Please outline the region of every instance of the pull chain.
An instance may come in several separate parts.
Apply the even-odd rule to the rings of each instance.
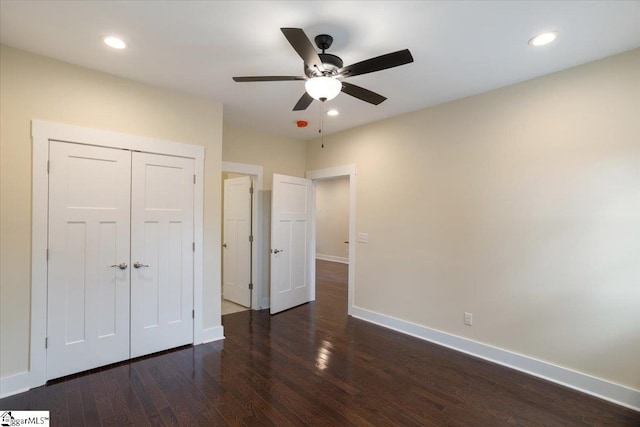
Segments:
[[[323,115],[324,109],[324,102],[321,102],[320,105],[320,116],[319,120],[320,126],[319,132],[321,136],[321,148],[324,148],[324,138],[323,125],[323,121],[324,113]]]

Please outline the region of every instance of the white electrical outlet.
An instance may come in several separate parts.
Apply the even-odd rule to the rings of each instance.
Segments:
[[[368,243],[368,233],[358,233],[357,236],[357,241],[361,243]]]
[[[464,315],[464,324],[468,326],[472,326],[473,320],[473,314],[471,313],[465,312]]]

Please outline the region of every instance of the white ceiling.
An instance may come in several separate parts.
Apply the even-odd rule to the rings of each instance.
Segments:
[[[224,103],[224,122],[301,139],[317,137],[320,108],[317,100],[305,112],[293,112],[292,108],[304,91],[304,81],[252,83],[234,83],[231,76],[274,75],[303,75],[302,62],[280,31],[281,27],[301,27],[311,39],[322,32],[334,36],[334,44],[328,52],[340,56],[346,65],[404,48],[410,49],[415,60],[412,64],[351,78],[347,80],[384,95],[389,99],[376,107],[342,93],[324,107],[339,109],[341,116],[325,118],[325,134],[331,133],[533,78],[635,48],[640,47],[640,1],[260,1],[34,1],[0,0],[0,41],[4,44],[131,79],[200,95]],[[526,43],[534,34],[550,30],[559,31],[556,43],[537,49],[532,48]],[[104,46],[101,39],[106,35],[120,35],[130,46],[124,51],[115,51]],[[295,127],[296,120],[307,120],[311,125],[303,130]]]

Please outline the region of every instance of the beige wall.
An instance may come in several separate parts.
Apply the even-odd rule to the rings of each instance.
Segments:
[[[270,191],[272,187],[272,177],[274,173],[300,177],[304,177],[305,171],[305,162],[306,144],[301,141],[280,136],[257,132],[252,130],[224,125],[223,132],[223,138],[222,157],[224,161],[250,164],[263,166],[264,179],[263,186],[263,191]]]
[[[206,150],[204,191],[205,213],[204,296],[205,300],[204,327],[219,326],[220,282],[220,197],[222,130],[222,105],[205,99],[138,83],[2,46],[0,50],[0,257],[0,376],[4,377],[28,370],[29,354],[31,201],[31,152],[30,125],[32,118],[204,146]]]
[[[341,258],[345,261],[348,260],[348,245],[343,243],[349,239],[349,229],[348,225],[349,213],[349,177],[342,177],[340,178],[321,180],[317,181],[315,186],[316,194],[316,253],[318,258]]]
[[[352,163],[357,164],[357,232],[369,232],[369,244],[358,244],[356,253],[355,302],[357,306],[538,359],[640,390],[640,142],[640,49],[505,88],[326,137],[324,150],[316,142],[307,143],[307,169],[311,170]],[[463,326],[463,311],[474,313],[473,327]]]

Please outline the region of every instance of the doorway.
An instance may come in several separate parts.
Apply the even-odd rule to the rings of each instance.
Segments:
[[[314,300],[316,295],[316,210],[315,185],[318,181],[332,178],[347,177],[349,181],[348,210],[348,239],[343,241],[355,242],[355,164],[307,172],[307,179],[297,177],[275,174],[273,181],[271,213],[270,286],[270,312],[274,314]],[[352,313],[354,295],[354,275],[355,244],[348,244],[348,294],[347,315]]]
[[[263,210],[262,196],[263,166],[223,161],[222,170],[223,193],[221,230],[223,238],[222,247],[221,292],[220,296],[221,314],[224,315],[251,309],[258,310],[263,308],[264,302],[262,297],[263,287],[263,265],[261,251],[263,227],[260,220]]]
[[[307,179],[284,175],[274,174],[273,181],[271,213],[270,284],[270,312],[274,314],[314,300],[316,296],[316,210],[315,185],[317,181],[334,178],[345,177],[349,179],[348,239],[342,241],[355,241],[355,164],[307,172]],[[351,314],[353,305],[355,245],[348,245],[348,307],[347,314]]]
[[[315,187],[316,241],[316,260],[345,264],[349,263],[349,192],[349,176],[330,178],[315,181]]]
[[[356,166],[353,164],[311,171],[306,172],[306,177],[312,180],[315,189],[314,206],[312,214],[312,255],[310,264],[315,289],[316,267],[316,260],[335,262],[348,265],[348,281],[347,313],[351,316],[354,303],[354,292],[356,237]],[[342,206],[330,206],[332,192],[338,199],[336,205],[340,204]],[[346,220],[346,224],[332,224],[332,223]],[[346,233],[346,238],[337,237]],[[320,232],[328,234],[320,236]],[[332,230],[326,230],[333,226]]]
[[[346,316],[347,310],[347,292],[349,260],[349,176],[330,178],[314,181],[315,193],[316,256],[315,260],[316,268],[315,276],[316,280],[316,304],[330,306],[337,316]],[[336,298],[338,294],[342,298]]]

